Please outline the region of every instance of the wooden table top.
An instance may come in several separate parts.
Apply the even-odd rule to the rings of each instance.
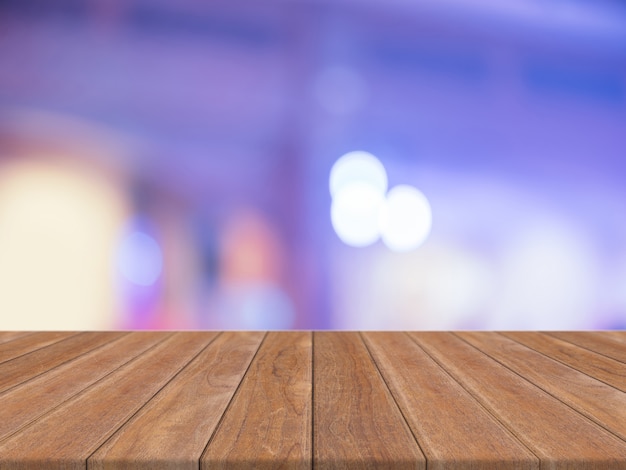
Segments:
[[[0,332],[0,469],[53,468],[132,469],[377,469],[626,469],[626,332],[309,332]]]

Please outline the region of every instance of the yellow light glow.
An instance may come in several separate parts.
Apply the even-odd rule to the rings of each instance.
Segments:
[[[47,330],[83,330],[112,328],[117,322],[118,308],[114,282],[114,250],[126,213],[123,199],[110,182],[67,165],[51,162],[16,160],[0,168],[0,329]]]

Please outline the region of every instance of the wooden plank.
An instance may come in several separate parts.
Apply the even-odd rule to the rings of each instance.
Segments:
[[[626,393],[612,387],[585,374],[547,357],[506,337],[488,332],[464,332],[457,335],[499,362],[538,386],[551,395],[559,399],[626,441]]]
[[[42,332],[31,335],[27,335],[6,343],[0,344],[0,363],[5,362],[31,352],[70,337],[70,336],[78,334],[78,332]]]
[[[593,334],[603,336],[610,336],[610,337],[619,341],[622,343],[626,343],[626,330],[606,330],[602,331],[594,331]]]
[[[626,369],[624,363],[546,333],[497,333],[483,332],[433,333],[272,332],[263,339],[264,332],[77,332],[63,339],[27,351],[0,364],[0,383],[8,377],[11,388],[0,393],[0,469],[148,468],[157,470],[179,468],[273,469],[278,468],[417,468],[462,470],[525,468],[576,469],[626,469],[626,389]],[[615,332],[594,332],[581,335],[587,346],[608,345],[618,351],[626,345],[626,335]],[[48,334],[32,332],[0,344],[19,342],[28,337]]]
[[[0,392],[5,391],[80,355],[99,347],[125,334],[121,332],[84,332],[67,338],[0,364]],[[33,336],[46,335],[46,333],[38,333]]]
[[[609,336],[598,334],[594,332],[548,332],[550,336],[560,339],[601,354],[626,364],[626,346],[621,342],[614,339]]]
[[[33,334],[33,332],[29,331],[1,331],[0,334],[0,343],[4,343],[22,337]]]
[[[71,400],[0,443],[0,467],[4,470],[43,468],[69,470],[86,468],[86,459],[124,423],[146,403],[218,334],[209,332],[187,332],[175,334],[77,395]]]
[[[561,469],[626,469],[626,443],[534,385],[504,367],[489,357],[450,333],[413,333],[410,335],[487,409],[503,423],[529,448],[540,458],[542,468]]]
[[[622,344],[626,344],[626,331],[620,331],[609,331],[595,332],[596,334],[600,334],[600,335],[609,337],[617,341]]]
[[[370,356],[359,334],[355,332],[315,332],[314,337],[313,375],[314,379],[313,395],[314,419],[314,468],[322,470],[343,469],[426,469],[426,461],[405,421]]]
[[[170,335],[170,333],[156,332],[136,332],[117,337],[110,336],[111,340],[104,345],[34,378],[0,395],[0,441],[19,430],[89,386]]]
[[[601,381],[606,383],[626,393],[626,368],[623,363],[573,344],[542,333],[530,332],[507,332],[502,334],[514,340]]]
[[[291,331],[287,332],[270,332],[265,339],[200,461],[202,469],[306,469],[311,469],[311,434],[312,332]]]
[[[538,459],[515,438],[511,433],[480,406],[478,402],[431,359],[405,333],[389,332],[374,332],[362,334],[380,370],[426,456],[429,470],[539,469]]]
[[[201,353],[144,407],[88,459],[88,468],[96,470],[134,469],[159,470],[198,470],[199,459],[260,344],[265,333],[259,332],[225,332]]]

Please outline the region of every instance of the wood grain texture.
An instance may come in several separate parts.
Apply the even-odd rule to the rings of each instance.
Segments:
[[[532,469],[540,468],[538,459],[517,440],[511,433],[496,420],[465,390],[446,373],[405,334],[376,332],[362,334],[401,409],[428,459],[428,470]]]
[[[0,469],[5,470],[42,468],[51,469],[85,469],[87,457],[161,389],[178,372],[214,338],[217,333],[190,332],[185,334],[176,333],[79,394],[71,400],[0,443]]]
[[[46,332],[34,335],[27,335],[6,343],[0,344],[0,364],[46,346],[60,341],[78,333],[74,332]]]
[[[0,363],[0,469],[227,469],[351,469],[495,470],[509,469],[626,470],[626,363],[617,360],[626,349],[626,336],[623,332],[549,333],[519,332],[254,332],[89,332],[0,334],[0,352],[8,359]]]
[[[99,347],[116,338],[120,337],[125,333],[115,332],[85,332],[79,334],[75,334],[65,337],[62,341],[58,341],[0,364],[0,392],[4,391],[53,368],[80,355]]]
[[[48,371],[0,395],[0,441],[12,434],[67,400],[157,343],[165,339],[170,334],[159,332],[136,332],[119,336],[110,337],[110,341],[104,345]],[[31,406],[34,402],[38,406]]]
[[[513,372],[505,368],[489,357],[450,333],[411,333],[412,337],[430,354],[489,411],[504,424],[540,459],[542,467],[557,469],[626,469],[626,443],[596,424]]]
[[[33,332],[25,331],[0,331],[0,343],[4,343],[25,336],[32,334],[33,334]]]
[[[610,385],[626,393],[626,367],[620,362],[600,354],[548,335],[534,332],[504,332],[503,335],[529,347],[565,364],[586,374]]]
[[[285,469],[302,470],[311,468],[312,366],[312,332],[272,332],[267,335],[216,432],[201,459],[201,469]]]
[[[626,344],[626,331],[601,331],[599,332],[593,332],[593,334],[602,335],[600,336],[608,337],[622,344]]]
[[[313,427],[315,445],[314,468],[322,470],[343,469],[425,469],[426,461],[405,421],[370,356],[359,334],[355,332],[315,332],[314,337],[314,412]]]
[[[623,343],[609,336],[600,334],[595,334],[588,332],[548,332],[550,336],[569,342],[619,361],[626,364],[626,350]]]
[[[192,361],[143,408],[88,459],[88,468],[96,470],[104,469],[111,470],[132,468],[150,470],[198,470],[199,459],[260,344],[264,334],[260,332],[225,332]]]
[[[457,335],[556,398],[562,401],[618,436],[626,441],[626,393],[612,387],[585,374],[541,354],[506,337],[485,332],[464,332]]]

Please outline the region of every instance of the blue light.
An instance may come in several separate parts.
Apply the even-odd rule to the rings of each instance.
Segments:
[[[118,255],[118,268],[123,277],[131,283],[142,286],[149,286],[154,284],[161,274],[162,270],[163,261],[161,249],[155,239],[145,233],[138,231],[133,231],[124,237],[120,245]]]

